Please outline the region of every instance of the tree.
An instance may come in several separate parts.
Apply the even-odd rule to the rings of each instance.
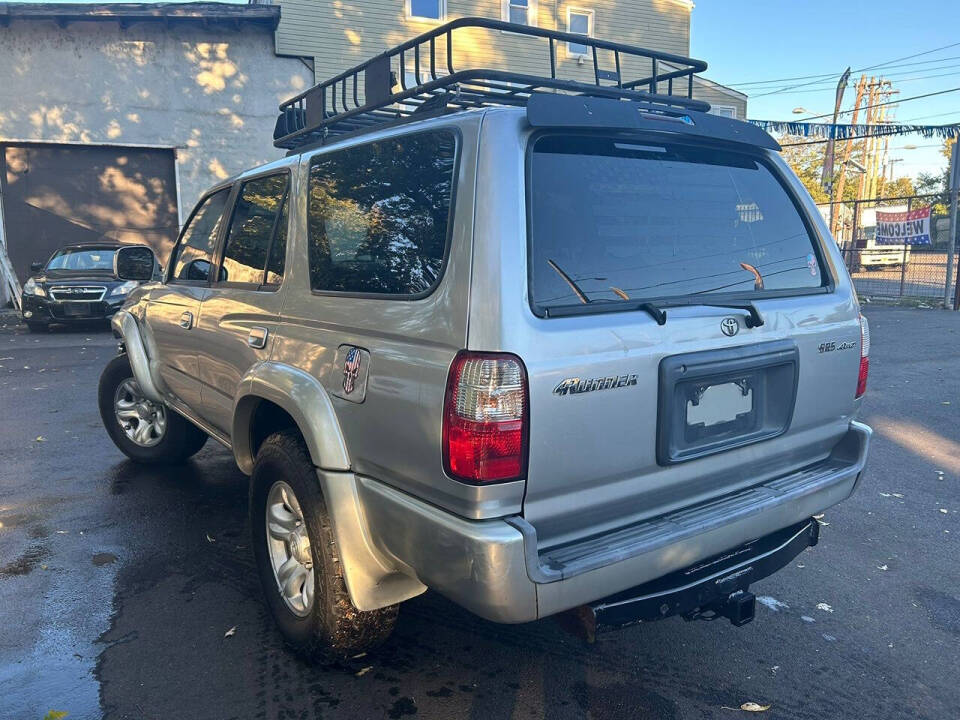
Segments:
[[[955,138],[946,138],[941,152],[948,161],[948,167],[941,173],[920,173],[916,182],[916,193],[921,194],[935,194],[939,196],[932,201],[934,215],[947,215],[949,205],[949,161],[951,156],[953,143],[957,142]]]
[[[880,196],[893,198],[902,197],[908,197],[916,194],[913,181],[908,177],[900,177],[890,181],[881,181],[880,192]]]
[[[797,176],[817,203],[824,203],[831,200],[820,184],[822,173],[824,157],[823,146],[815,144],[793,144],[805,142],[805,138],[786,135],[777,140],[783,147],[781,155]]]

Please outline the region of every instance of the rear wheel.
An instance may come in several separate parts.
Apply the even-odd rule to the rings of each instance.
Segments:
[[[268,605],[284,638],[295,650],[311,659],[344,656],[379,645],[390,635],[397,617],[397,605],[371,611],[359,611],[352,605],[345,583],[331,522],[314,468],[302,439],[294,429],[269,435],[258,451],[251,479],[250,518],[257,566]]]
[[[153,402],[146,397],[133,375],[128,358],[120,354],[109,362],[101,375],[98,391],[99,408],[104,426],[113,441],[121,451],[134,461],[147,464],[172,464],[182,462],[200,450],[208,438],[206,434],[180,415],[160,403]]]

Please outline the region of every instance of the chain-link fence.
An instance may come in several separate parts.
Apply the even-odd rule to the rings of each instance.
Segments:
[[[941,194],[890,198],[876,198],[857,201],[826,203],[818,206],[822,215],[832,230],[859,295],[881,298],[926,300],[932,303],[942,302],[947,291],[952,302],[957,275],[957,261],[950,270],[951,280],[949,291],[947,287],[949,236],[949,221]],[[931,243],[927,245],[885,245],[876,243],[876,212],[908,212],[932,205],[931,226]]]

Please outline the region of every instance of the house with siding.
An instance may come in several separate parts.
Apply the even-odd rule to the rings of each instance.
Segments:
[[[283,12],[276,33],[277,54],[313,57],[317,82],[327,79],[407,40],[458,17],[479,16],[601,38],[685,56],[689,56],[691,15],[694,10],[693,0],[368,0],[349,2],[342,0],[278,0]],[[549,56],[545,49],[520,37],[495,30],[472,29],[466,42],[458,42],[454,49],[454,66],[472,65],[549,76]],[[745,119],[747,96],[704,78],[697,77],[693,89],[694,97],[711,103],[714,113]],[[585,46],[562,42],[557,50],[557,73],[564,78],[593,83],[593,61]],[[623,67],[623,77],[639,77],[649,73],[649,67]],[[412,80],[412,67],[406,71]]]

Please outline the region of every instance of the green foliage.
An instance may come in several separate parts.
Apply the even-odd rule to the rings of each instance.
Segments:
[[[916,192],[913,181],[908,177],[901,177],[891,181],[882,182],[879,194],[884,197],[905,197],[914,195]]]
[[[917,194],[936,194],[940,196],[932,202],[934,215],[947,215],[949,206],[949,166],[941,173],[920,173],[915,184]],[[945,140],[941,153],[949,160],[951,155],[953,142],[957,142],[955,138],[949,138]]]
[[[784,147],[781,154],[791,168],[817,203],[829,202],[830,198],[821,186],[821,179],[823,167],[825,145],[821,144],[814,145],[797,145],[790,147]],[[778,139],[781,145],[786,145],[791,143],[804,142],[805,138],[789,136],[784,136]]]

